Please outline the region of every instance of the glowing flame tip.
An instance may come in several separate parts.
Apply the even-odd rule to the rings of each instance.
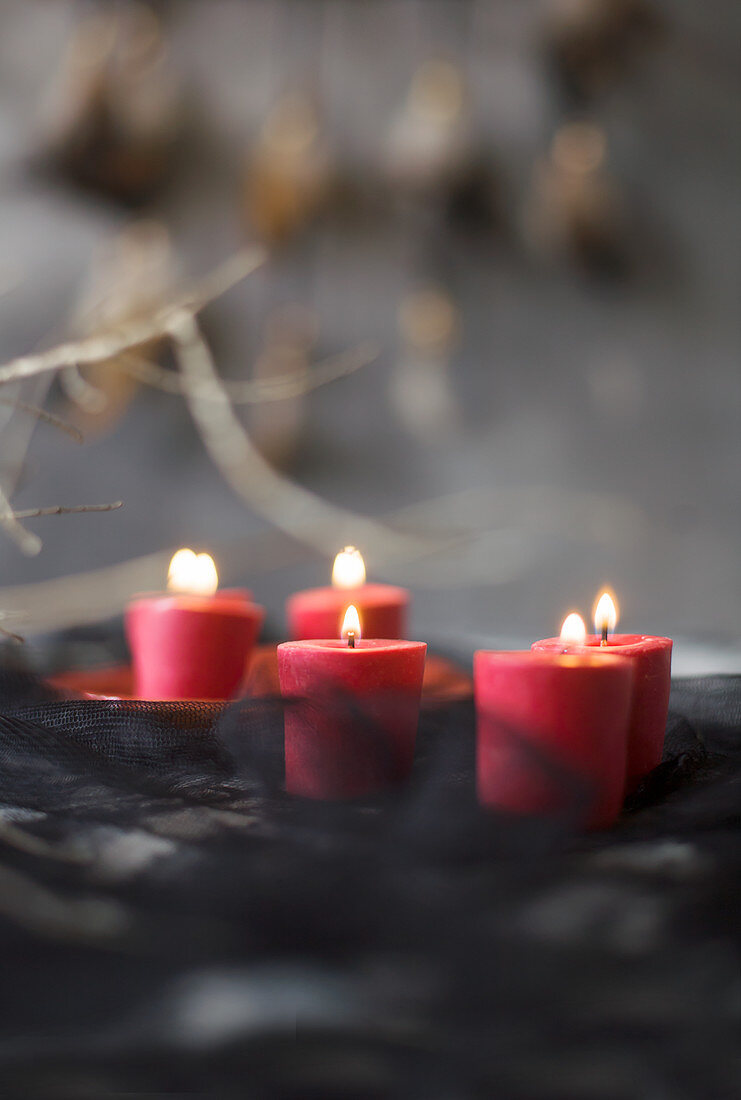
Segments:
[[[608,633],[613,633],[616,629],[618,618],[618,611],[616,601],[610,592],[605,590],[599,597],[596,603],[594,611],[594,622],[597,632],[601,633],[606,629]]]
[[[359,587],[365,583],[366,577],[366,571],[364,561],[360,551],[353,546],[347,546],[338,553],[334,562],[332,574],[332,583],[336,588],[349,589]]]
[[[561,628],[560,637],[560,641],[567,645],[582,645],[585,643],[587,634],[586,626],[583,619],[578,613],[572,612],[565,619]]]
[[[344,641],[352,634],[355,640],[361,639],[361,631],[359,615],[356,607],[350,604],[345,613],[341,629],[341,636]]]
[[[168,571],[167,587],[169,591],[183,593],[202,595],[211,595],[215,593],[218,587],[218,573],[213,559],[208,553],[201,553],[197,554],[189,548],[184,548],[177,551],[172,557]]]

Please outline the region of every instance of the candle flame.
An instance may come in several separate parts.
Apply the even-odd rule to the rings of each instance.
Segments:
[[[561,628],[560,637],[560,641],[567,645],[581,645],[585,644],[587,632],[585,623],[581,616],[577,613],[571,612],[565,619]]]
[[[361,636],[361,629],[359,615],[356,607],[350,604],[345,613],[341,629],[341,639],[346,640],[351,633],[357,641]]]
[[[594,621],[597,632],[601,633],[606,629],[608,633],[614,633],[618,619],[618,609],[615,599],[609,591],[603,591],[596,603],[594,611]]]
[[[359,550],[352,546],[346,546],[335,558],[332,574],[332,583],[336,588],[349,589],[362,586],[366,579],[366,571],[363,558]]]
[[[211,595],[215,593],[218,587],[218,574],[213,558],[207,553],[196,554],[192,549],[184,548],[177,551],[172,557],[168,572],[167,586],[169,591],[192,594]]]

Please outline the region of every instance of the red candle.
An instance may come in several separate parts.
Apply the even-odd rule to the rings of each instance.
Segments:
[[[250,657],[263,621],[263,609],[250,602],[247,590],[241,589],[217,591],[218,577],[210,555],[196,555],[191,551],[178,551],[171,564],[168,583],[171,592],[137,597],[128,607],[125,620],[127,637],[132,656],[136,696],[143,699],[162,700],[193,699],[227,699],[238,695],[245,682]]]
[[[351,604],[357,608],[362,618],[364,638],[401,638],[405,636],[409,594],[406,589],[389,585],[365,583],[366,572],[362,556],[354,547],[346,547],[335,559],[331,586],[311,589],[296,593],[289,598],[286,607],[289,634],[292,639],[338,639],[346,607]]]
[[[342,639],[299,640],[278,645],[278,666],[281,692],[286,699],[285,726],[286,789],[292,793],[315,798],[346,798],[366,795],[406,780],[412,769],[427,644],[422,642],[360,638],[359,621],[351,622],[352,606],[345,621]]]
[[[626,778],[626,791],[632,791],[644,776],[659,765],[662,758],[670,694],[672,640],[663,637],[634,634],[612,634],[617,623],[617,610],[611,595],[603,592],[595,611],[595,621],[600,633],[588,636],[582,624],[581,636],[570,634],[567,625],[572,617],[565,622],[560,638],[545,639],[534,643],[533,649],[578,653],[591,652],[600,655],[619,655],[630,660],[634,669],[632,704],[628,735]]]
[[[223,599],[232,600],[237,599],[249,603],[253,602],[253,594],[250,589],[239,587],[220,589],[212,593],[216,599]]]
[[[481,804],[513,813],[530,814],[577,813],[581,823],[593,828],[610,826],[618,816],[623,801],[627,734],[633,673],[631,663],[618,657],[531,652],[477,651],[474,656],[474,687],[477,715],[477,791]]]

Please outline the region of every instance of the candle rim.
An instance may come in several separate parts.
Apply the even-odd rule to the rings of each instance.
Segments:
[[[567,671],[589,668],[629,666],[623,654],[608,654],[603,651],[591,652],[597,647],[581,646],[566,647],[561,642],[560,645],[541,649],[513,650],[475,650],[474,655],[474,667],[488,663],[526,667],[558,668]]]
[[[228,595],[221,589],[222,595],[216,593],[209,595],[193,593],[156,592],[138,594],[131,599],[126,608],[127,613],[137,608],[146,607],[157,613],[177,608],[182,611],[189,611],[195,613],[208,612],[214,614],[221,612],[229,614],[238,613],[252,615],[259,614],[264,617],[265,609],[251,599],[247,599],[242,595]]]
[[[137,601],[169,597],[192,596],[201,597],[205,599],[232,599],[254,604],[254,593],[252,589],[246,586],[233,585],[220,587],[212,594],[173,591],[166,588],[145,590],[134,593],[130,598],[129,603]]]
[[[596,650],[605,655],[611,655],[605,651],[614,650],[626,651],[637,648],[644,652],[648,649],[661,649],[673,646],[673,639],[663,636],[639,634],[615,633],[608,636],[607,644],[603,647],[600,634],[588,634],[584,643],[565,643],[558,637],[537,640],[533,645],[540,651],[555,649],[560,647],[567,650],[571,653],[580,653],[586,650]]]
[[[277,646],[277,650],[299,649],[321,651],[333,650],[337,652],[346,651],[350,653],[375,652],[384,652],[392,650],[427,648],[427,643],[408,639],[392,639],[364,638],[356,639],[355,648],[348,646],[346,639],[334,638],[303,639],[289,640],[281,643]]]
[[[321,586],[304,589],[292,593],[287,599],[288,606],[295,601],[309,603],[313,600],[323,601],[330,596],[337,605],[346,605],[350,603],[373,604],[382,597],[395,600],[400,599],[409,600],[410,594],[409,589],[403,587],[381,582],[367,582],[362,585],[352,588],[343,589],[330,585]]]

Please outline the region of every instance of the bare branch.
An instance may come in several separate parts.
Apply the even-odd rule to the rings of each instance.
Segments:
[[[42,516],[96,512],[108,512],[119,509],[124,506],[122,500],[110,503],[72,506],[56,506],[18,511],[14,512],[14,518],[23,520]]]
[[[133,319],[109,331],[82,339],[68,342],[40,354],[20,357],[0,367],[0,384],[6,383],[67,367],[77,367],[113,358],[163,336],[168,330],[173,318],[186,308],[196,313],[210,301],[224,293],[263,263],[265,256],[263,249],[253,248],[233,257],[203,280],[193,289],[158,310],[149,317]]]
[[[0,486],[0,525],[17,545],[22,552],[28,556],[35,556],[41,550],[42,542],[38,536],[26,530],[18,520],[4,491]]]
[[[233,404],[253,404],[280,401],[297,397],[356,372],[374,361],[380,353],[378,347],[371,343],[363,343],[357,347],[328,358],[306,371],[295,371],[267,379],[231,380],[221,380],[221,385]],[[126,353],[117,359],[115,364],[140,381],[172,394],[183,395],[186,387],[181,376],[133,353]]]
[[[60,382],[66,396],[85,413],[92,415],[97,415],[105,411],[108,404],[108,398],[103,391],[89,382],[82,374],[76,364],[62,369],[59,375]]]
[[[43,422],[48,424],[67,434],[79,444],[85,442],[82,432],[76,427],[39,406],[17,399],[4,398],[0,396],[0,404],[28,414]]]
[[[260,267],[268,257],[266,252],[261,246],[253,246],[239,252],[225,261],[202,279],[192,288],[172,301],[160,313],[169,317],[184,310],[197,314],[208,304],[222,296]]]
[[[369,518],[345,511],[279,475],[257,450],[237,418],[193,316],[183,311],[171,319],[170,329],[185,388],[185,397],[195,424],[212,459],[234,490],[250,507],[296,539],[328,556],[350,539],[362,545],[375,563],[393,558],[407,559],[435,549],[434,541],[394,531]]]

